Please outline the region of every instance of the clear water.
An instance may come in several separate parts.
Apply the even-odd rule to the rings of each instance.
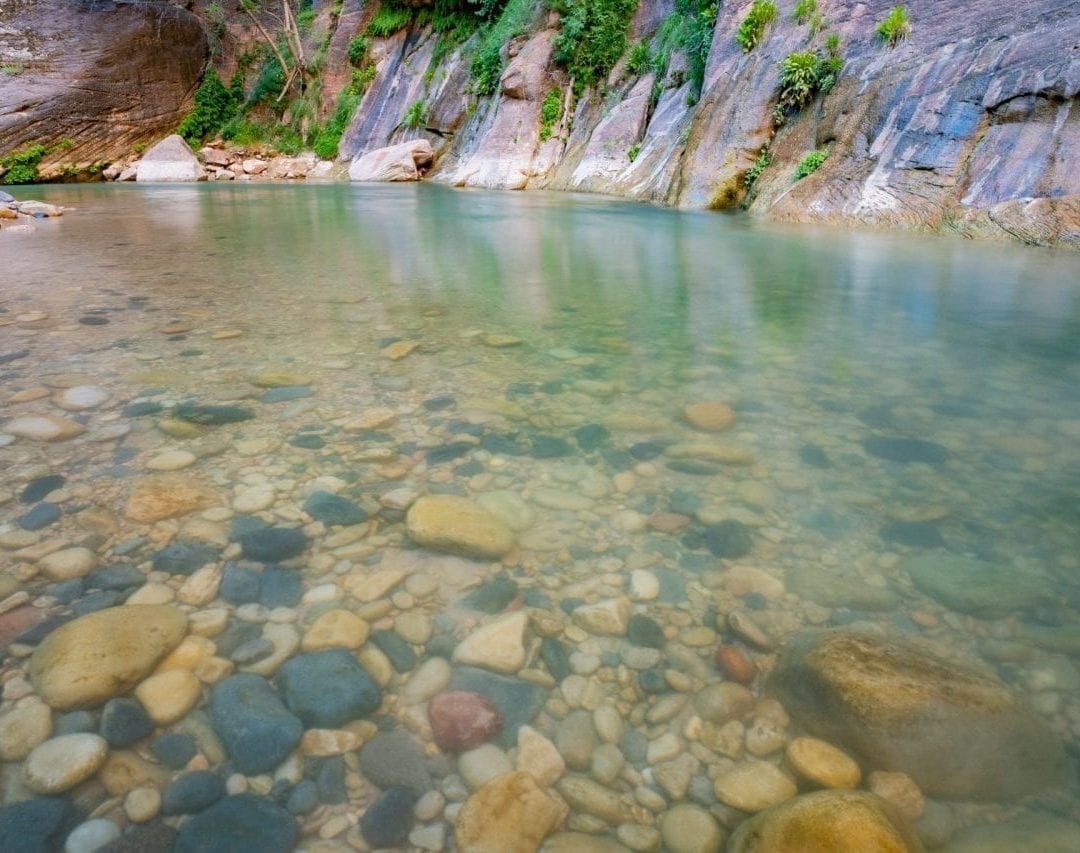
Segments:
[[[1077,666],[1080,547],[1080,255],[931,237],[756,226],[741,218],[672,211],[592,197],[451,191],[440,187],[261,186],[127,187],[35,187],[35,197],[76,208],[30,235],[0,235],[0,353],[28,349],[31,356],[0,366],[0,400],[33,385],[93,384],[111,392],[114,403],[81,416],[93,430],[130,421],[131,433],[113,442],[15,443],[0,450],[8,491],[47,467],[91,487],[94,500],[120,512],[124,491],[154,453],[186,444],[159,432],[151,418],[122,418],[119,402],[243,401],[257,410],[256,421],[213,429],[225,448],[184,471],[230,492],[243,485],[277,483],[279,519],[294,520],[303,487],[317,476],[339,476],[371,508],[386,491],[517,492],[535,514],[508,572],[559,616],[562,598],[615,595],[635,567],[656,571],[663,585],[660,601],[642,607],[675,633],[716,628],[716,607],[743,606],[779,643],[801,627],[869,621],[985,657],[1069,741],[1080,735],[1080,677]],[[901,567],[909,555],[935,549],[971,555],[1050,585],[1054,599],[977,620],[912,587]],[[400,517],[390,512],[366,540],[371,547],[308,572],[308,586],[379,563],[382,549],[408,547]],[[751,554],[724,564],[694,534],[724,518],[739,521],[752,538]],[[313,397],[264,404],[246,377],[270,369],[308,376]],[[785,596],[733,599],[719,571],[729,565],[753,567],[786,584]],[[724,401],[736,413],[732,427],[715,434],[691,429],[679,412],[700,401]],[[442,462],[428,451],[497,434],[519,439],[525,455],[500,454],[481,442]],[[341,424],[376,406],[394,409],[397,421],[364,434],[342,432]],[[282,442],[257,455],[237,454],[235,441],[287,439],[317,433],[326,445],[313,451]],[[930,461],[906,460],[872,442],[900,438],[930,441]],[[644,521],[658,511],[689,516],[689,533],[656,531]],[[1017,640],[1029,650],[1020,664],[985,656],[995,640]],[[541,459],[527,449],[538,435],[564,439],[566,454]],[[602,424],[611,440],[583,450],[574,431]],[[398,338],[419,343],[414,353],[393,362],[381,350]],[[602,658],[618,651],[618,641],[591,637],[580,647]],[[446,596],[424,606],[431,617],[457,618]],[[5,407],[5,416],[51,410],[47,400]],[[116,542],[136,534],[138,526],[120,517]],[[675,459],[671,444],[710,445]],[[174,320],[192,329],[176,336],[159,331]],[[0,518],[13,523],[22,509],[8,502]],[[1054,808],[1073,812],[1076,798],[1067,792]],[[79,324],[90,313],[108,324]],[[557,688],[549,711],[563,710]]]

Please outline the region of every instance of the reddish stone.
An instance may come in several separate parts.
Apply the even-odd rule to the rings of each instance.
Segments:
[[[750,684],[755,678],[757,674],[756,666],[737,646],[725,645],[718,648],[716,654],[717,665],[727,678],[743,685]]]
[[[5,647],[13,641],[22,633],[42,621],[46,615],[44,611],[28,605],[16,608],[0,615],[0,647]]]
[[[448,691],[436,695],[429,703],[428,713],[436,744],[443,750],[449,752],[459,752],[477,747],[499,732],[503,723],[501,715],[495,706],[484,696],[470,691]]]

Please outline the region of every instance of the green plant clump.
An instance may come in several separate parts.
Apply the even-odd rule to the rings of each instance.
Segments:
[[[369,41],[364,35],[359,35],[350,40],[347,49],[347,57],[351,65],[357,67],[361,66],[368,53],[369,47]]]
[[[744,184],[748,190],[751,189],[764,171],[772,162],[771,155],[766,147],[760,152],[751,166],[744,174]]]
[[[626,66],[628,71],[634,75],[641,75],[647,72],[651,67],[653,59],[647,41],[641,40],[634,44],[629,53]]]
[[[547,141],[550,137],[554,127],[562,113],[562,95],[558,89],[552,89],[547,94],[542,102],[540,114],[541,124],[539,137],[541,141]]]
[[[385,38],[408,26],[412,18],[412,13],[410,9],[386,5],[382,5],[368,24],[365,31],[367,35],[377,38]]]
[[[776,6],[773,0],[754,0],[750,10],[738,27],[735,38],[740,47],[747,53],[751,52],[759,43],[767,25],[775,19],[777,12]]]
[[[688,76],[692,85],[691,98],[695,103],[704,82],[704,75],[713,35],[718,6],[709,0],[676,0],[675,11],[662,22],[654,41],[656,48],[653,60],[653,70],[657,78],[657,86],[654,92],[654,99],[658,96],[671,54],[677,52],[685,53],[688,61]],[[673,79],[671,84],[678,86],[682,84],[682,79]]]
[[[340,139],[359,103],[362,93],[352,85],[343,89],[339,96],[334,112],[316,137],[313,148],[317,156],[324,160],[333,160],[337,158]]]
[[[239,105],[235,90],[227,89],[216,72],[211,66],[206,72],[195,95],[195,108],[181,123],[178,132],[189,144],[197,144],[209,136],[219,131],[236,113]]]
[[[640,144],[634,143],[628,150],[627,154],[628,160],[632,163],[635,161],[640,152],[641,148]]]
[[[40,162],[49,151],[46,147],[38,143],[10,153],[0,160],[0,169],[3,169],[4,173],[0,183],[11,185],[35,183],[38,179],[38,166]]]
[[[832,34],[826,39],[826,51],[825,55],[812,51],[792,52],[781,61],[778,87],[779,92],[776,116],[779,125],[788,112],[798,112],[818,94],[827,94],[834,85],[844,65],[844,61],[839,51],[839,36]]]
[[[824,150],[815,150],[805,155],[795,169],[794,180],[798,181],[816,172],[828,157],[828,152]]]
[[[603,80],[626,49],[626,34],[636,6],[636,0],[556,0],[552,7],[561,13],[561,31],[553,40],[553,57],[556,63],[565,67],[573,79],[576,91],[581,92],[586,87]]]
[[[878,26],[876,31],[879,37],[891,48],[911,34],[912,26],[906,7],[901,4],[892,8]]]
[[[411,129],[418,129],[423,127],[427,120],[426,110],[422,101],[414,101],[406,110],[401,122],[404,127]]]
[[[481,95],[491,95],[497,90],[503,67],[502,48],[509,40],[523,33],[529,25],[533,12],[532,0],[508,0],[495,21],[481,28],[470,62],[470,75],[473,91]]]
[[[817,0],[798,0],[793,10],[792,17],[795,22],[801,25],[807,23],[818,10],[817,4]]]

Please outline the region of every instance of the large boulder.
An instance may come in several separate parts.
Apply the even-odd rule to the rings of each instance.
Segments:
[[[925,792],[939,798],[1009,800],[1061,783],[1067,766],[1063,746],[1042,720],[1026,708],[997,676],[972,661],[958,659],[919,641],[842,628],[799,635],[782,653],[767,686],[805,730],[854,752],[872,769],[906,772]]]
[[[811,853],[818,850],[833,853],[864,853],[869,850],[878,853],[921,853],[923,847],[910,826],[888,803],[875,795],[859,791],[823,791],[797,797],[761,813],[740,825],[729,841],[726,849],[731,853]]]
[[[177,127],[189,109],[208,55],[207,33],[198,18],[180,4],[55,0],[0,3],[0,53],[19,71],[13,74],[0,73],[0,154],[37,143],[51,148],[41,167],[47,176],[55,163],[83,166],[111,162],[126,156],[134,144],[153,140]]]
[[[429,142],[423,139],[417,139],[378,149],[358,156],[349,167],[349,180],[361,182],[387,182],[418,181],[434,161],[434,152]]]
[[[177,608],[161,605],[126,605],[98,611],[76,619],[55,630],[37,647],[30,661],[30,677],[40,697],[53,708],[62,711],[96,706],[131,689],[152,671],[156,664],[177,646],[186,634],[187,616]]]
[[[192,150],[181,136],[175,134],[165,138],[147,151],[136,166],[136,182],[189,182],[206,180],[206,171]]]

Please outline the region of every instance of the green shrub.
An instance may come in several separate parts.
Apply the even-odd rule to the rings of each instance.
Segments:
[[[237,116],[223,127],[221,133],[223,139],[244,146],[256,145],[269,141],[271,134],[270,130],[265,126]]]
[[[754,49],[760,41],[766,27],[770,23],[775,19],[777,12],[776,6],[773,0],[754,0],[749,12],[740,24],[736,33],[736,40],[744,52],[748,53]]]
[[[414,101],[406,110],[401,122],[404,127],[411,129],[418,129],[423,127],[427,120],[426,110],[422,101]]]
[[[562,94],[559,89],[552,89],[546,95],[541,105],[540,117],[541,121],[540,136],[540,141],[546,141],[550,138],[552,131],[562,114]]]
[[[408,9],[382,5],[368,24],[365,31],[367,35],[377,38],[385,38],[409,25],[412,18],[412,11]]]
[[[567,69],[578,92],[604,79],[626,48],[626,34],[636,6],[636,0],[557,0],[554,8],[561,13],[561,30],[553,40],[553,60]]]
[[[347,57],[351,65],[358,67],[362,64],[366,57],[369,49],[369,41],[364,35],[359,35],[350,40],[347,49]]]
[[[497,90],[503,67],[501,50],[504,44],[513,38],[525,32],[531,20],[533,12],[532,0],[509,0],[502,8],[497,18],[480,30],[470,61],[470,73],[473,91],[481,95],[491,95]]]
[[[793,20],[800,25],[809,22],[818,11],[816,0],[798,0],[794,8],[792,15]]]
[[[634,143],[628,150],[627,154],[628,160],[632,163],[635,161],[640,152],[641,147],[639,143]]]
[[[236,113],[238,104],[233,91],[225,87],[214,68],[210,67],[205,73],[195,96],[195,108],[181,123],[178,132],[189,144],[195,145],[211,135],[217,133]]]
[[[883,20],[878,26],[876,31],[879,37],[890,47],[894,46],[909,35],[913,28],[906,7],[901,4],[892,8]]]
[[[778,103],[774,118],[776,124],[782,124],[787,112],[798,112],[818,94],[827,94],[835,83],[844,65],[844,61],[839,51],[839,38],[833,34],[826,41],[827,53],[823,55],[813,51],[793,52],[781,60],[778,87]]]
[[[629,53],[627,61],[627,70],[634,75],[641,75],[648,71],[652,64],[652,56],[646,41],[640,40],[634,44]]]
[[[313,148],[318,157],[324,160],[335,160],[338,155],[338,147],[342,134],[347,127],[360,101],[361,92],[349,85],[340,93],[334,112],[316,137]]]
[[[828,152],[824,150],[815,150],[805,155],[796,167],[794,178],[797,181],[802,179],[812,174],[817,171],[827,158]]]
[[[49,151],[46,147],[38,143],[10,153],[0,159],[0,168],[4,173],[0,183],[10,185],[35,183],[39,179],[38,168],[40,162]]]
[[[7,76],[17,76],[23,72],[23,65],[16,63],[8,63],[0,66],[0,73],[1,73]]]
[[[653,62],[653,71],[659,79],[665,75],[671,53],[682,52],[687,56],[689,77],[693,90],[690,94],[695,101],[703,85],[705,69],[711,45],[718,5],[708,0],[676,0],[675,11],[663,21],[654,40],[655,50]],[[682,79],[672,79],[670,83],[676,87],[682,85]]]
[[[757,180],[768,166],[772,164],[771,155],[766,147],[760,152],[752,165],[744,174],[744,184],[748,190],[751,189]]]

